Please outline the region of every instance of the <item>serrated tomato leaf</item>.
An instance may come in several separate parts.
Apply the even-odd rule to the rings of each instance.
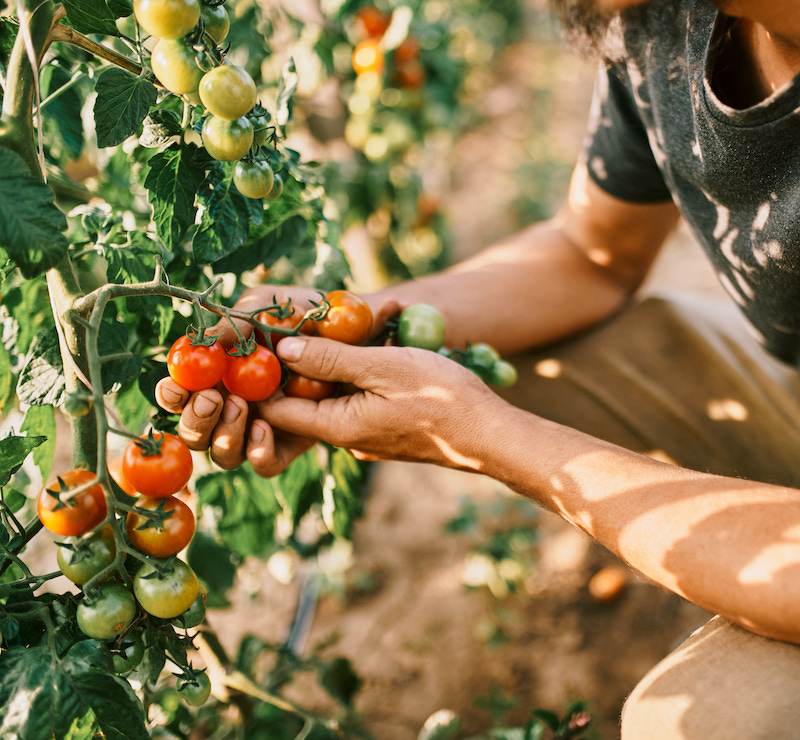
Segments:
[[[193,144],[180,145],[174,144],[152,156],[149,161],[150,170],[145,181],[145,186],[148,190],[148,198],[153,210],[153,216],[158,235],[170,251],[174,251],[184,238],[190,227],[194,224],[197,210],[195,203],[195,196],[205,177],[205,170],[197,164],[197,146]]]
[[[31,451],[48,440],[45,436],[26,437],[16,436],[9,436],[0,440],[0,486],[5,486],[14,474],[21,466]]]
[[[121,69],[112,68],[103,72],[98,79],[96,85],[97,96],[94,106],[94,116],[98,143],[100,147],[116,146],[138,131],[150,109],[156,103],[157,91],[154,85],[142,76],[137,77]]]
[[[120,35],[115,22],[117,17],[130,15],[132,8],[129,4],[127,8],[123,3],[114,3],[113,10],[105,0],[64,0],[63,4],[67,12],[67,17],[69,24],[78,31],[84,34],[89,34],[93,33],[116,36]]]
[[[211,264],[234,253],[245,245],[249,232],[251,216],[251,209],[247,199],[238,192],[233,184],[231,171],[217,166],[210,170],[198,193],[198,198],[203,207],[200,224],[192,240],[193,259],[196,264]]]
[[[48,405],[30,406],[25,414],[25,418],[19,430],[24,432],[31,438],[45,437],[47,441],[33,449],[33,459],[35,464],[39,469],[43,480],[47,480],[51,472],[56,443],[56,429],[55,412],[53,406]]]
[[[32,174],[20,156],[8,149],[0,147],[0,171],[4,172],[0,184],[0,245],[26,278],[30,278],[43,273],[59,261],[68,250],[68,243],[63,233],[67,225],[66,218],[54,203],[53,192],[39,179]]]
[[[65,393],[65,382],[63,374],[63,366],[57,334],[52,328],[39,330],[30,346],[17,383],[17,395],[20,401],[32,405],[62,405]]]

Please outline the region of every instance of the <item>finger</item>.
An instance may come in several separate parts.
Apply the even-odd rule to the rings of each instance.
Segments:
[[[155,397],[159,406],[169,413],[181,413],[191,395],[191,393],[180,386],[170,377],[165,377],[158,382],[155,389]]]
[[[178,429],[178,435],[191,449],[198,450],[208,449],[214,428],[220,416],[223,405],[222,394],[215,389],[208,389],[197,393],[192,396],[182,411]]]
[[[397,318],[401,312],[403,307],[398,301],[392,298],[388,298],[383,300],[377,309],[373,309],[373,326],[369,339],[373,339],[381,334],[385,327],[387,321]]]
[[[315,444],[314,440],[290,434],[274,429],[265,421],[257,418],[252,425],[246,449],[246,456],[256,473],[262,477],[271,477],[284,471],[289,465],[294,460],[309,449]]]
[[[224,469],[232,469],[239,466],[244,460],[245,439],[247,431],[248,405],[246,401],[238,396],[230,395],[224,402],[219,419],[212,433],[210,452],[211,459],[219,466]]]

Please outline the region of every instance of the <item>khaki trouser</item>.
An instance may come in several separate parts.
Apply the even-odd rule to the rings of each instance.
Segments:
[[[521,381],[504,394],[515,405],[625,447],[697,470],[800,487],[800,374],[767,355],[749,334],[734,304],[713,299],[674,295],[644,300],[594,332],[558,346],[516,359]],[[622,724],[622,740],[735,740],[800,738],[800,646],[764,639],[715,617],[654,668],[635,689],[624,706]]]

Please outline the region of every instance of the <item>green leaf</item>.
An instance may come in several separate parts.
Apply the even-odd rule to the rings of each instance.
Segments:
[[[113,11],[104,0],[64,0],[64,6],[67,12],[67,17],[70,25],[83,34],[98,34],[120,36],[115,23],[117,17],[130,15],[131,9],[126,10],[125,6],[119,3],[115,3]]]
[[[151,412],[152,405],[140,390],[138,382],[128,382],[117,392],[114,402],[115,411],[126,429],[142,429]]]
[[[46,437],[41,436],[33,437],[9,436],[0,440],[0,486],[5,486],[21,466],[31,451],[46,441]]]
[[[96,85],[97,96],[94,106],[94,116],[98,143],[100,147],[116,146],[138,131],[144,119],[157,100],[157,91],[154,85],[142,76],[137,77],[121,69],[113,68],[103,72],[98,79]]]
[[[460,719],[452,710],[444,709],[440,709],[428,717],[423,726],[418,736],[417,740],[452,740],[458,735],[460,728]]]
[[[47,441],[36,447],[33,452],[33,461],[39,469],[43,480],[48,480],[51,471],[56,444],[56,428],[54,406],[44,405],[29,407],[19,431],[25,432],[29,437],[41,436],[46,437]]]
[[[222,542],[233,552],[242,557],[269,554],[273,545],[275,520],[280,508],[269,480],[258,477],[249,466],[224,473],[214,473],[197,478],[196,485],[200,506],[214,506],[217,532]]]
[[[137,377],[142,365],[141,357],[132,353],[128,358],[121,358],[103,362],[102,367],[103,392],[108,393],[116,391],[126,382]],[[127,351],[128,331],[124,325],[108,317],[101,323],[98,339],[98,348],[101,356],[109,356]]]
[[[155,154],[149,161],[150,170],[145,181],[145,186],[148,190],[148,198],[153,208],[153,216],[158,235],[170,251],[174,251],[181,244],[189,228],[194,224],[197,210],[195,203],[195,196],[205,176],[204,170],[196,164],[197,145],[192,144],[174,144],[166,149]]]
[[[290,57],[286,62],[282,70],[278,85],[276,121],[281,127],[285,127],[292,118],[292,99],[297,88],[299,79],[296,70],[294,59]]]
[[[208,588],[207,601],[208,606],[218,608],[230,605],[224,595],[234,584],[237,569],[231,550],[211,537],[201,532],[196,532],[189,546],[187,553],[187,562],[194,571],[199,579],[205,583]]]
[[[73,648],[65,660],[57,661],[46,646],[10,649],[0,654],[0,736],[6,738],[52,738],[81,737],[75,734],[86,723],[87,712],[93,712],[96,726],[107,740],[148,740],[142,706],[128,683],[106,671],[108,658],[102,646],[95,641],[82,641]]]
[[[68,244],[63,232],[67,225],[65,216],[55,205],[52,191],[38,178],[32,175],[22,158],[8,149],[0,147],[0,169],[4,176],[0,180],[0,244],[25,277],[33,277],[43,273],[59,261],[67,251]]]
[[[331,453],[329,465],[329,474],[326,478],[323,489],[323,502],[322,513],[324,522],[331,533],[338,538],[349,538],[352,525],[355,520],[362,512],[362,491],[368,469],[367,464],[361,463],[344,450],[336,449]]]
[[[7,66],[9,58],[19,27],[18,19],[4,16],[0,18],[0,63],[3,67]]]
[[[183,129],[180,118],[175,111],[164,109],[155,109],[144,120],[142,133],[139,139],[139,144],[144,147],[151,148],[159,148],[181,133]]]
[[[0,343],[0,414],[4,409],[6,404],[12,396],[14,388],[14,379],[12,374],[9,354],[4,346]]]
[[[42,329],[35,337],[29,349],[24,366],[20,373],[17,386],[17,395],[20,401],[32,405],[47,405],[58,406],[62,404],[65,393],[65,382],[63,374],[63,367],[57,334],[52,330]]]
[[[2,499],[5,504],[12,513],[18,512],[26,504],[27,500],[24,494],[16,490],[7,488],[2,491]]]
[[[232,272],[249,271],[259,265],[272,266],[280,257],[288,257],[305,241],[307,234],[307,225],[305,219],[301,216],[294,216],[276,226],[262,236],[248,242],[246,248],[214,263],[215,272]]]
[[[546,726],[555,733],[558,730],[561,724],[561,719],[555,712],[541,708],[537,708],[531,711],[532,717]]]
[[[77,85],[63,91],[44,108],[44,115],[46,119],[54,123],[63,142],[66,155],[73,159],[78,159],[83,149],[85,140],[82,117],[81,113],[84,99]],[[43,96],[49,95],[71,81],[71,76],[62,66],[50,64],[44,68],[42,78],[43,88]]]
[[[311,449],[298,458],[283,472],[270,481],[274,488],[276,497],[282,508],[285,516],[296,527],[305,513],[307,513],[313,504],[322,501],[321,471],[315,449]]]
[[[319,670],[320,685],[336,700],[346,706],[351,706],[354,696],[362,686],[362,682],[351,666],[350,661],[344,657],[337,657],[322,664]]]
[[[32,280],[27,280],[5,293],[0,308],[0,326],[2,326],[2,343],[10,354],[12,368],[18,369],[40,327],[46,322],[52,328],[52,315],[45,276],[41,276]]]

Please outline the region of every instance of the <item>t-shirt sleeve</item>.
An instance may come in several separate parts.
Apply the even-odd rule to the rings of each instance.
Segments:
[[[639,117],[635,101],[628,85],[626,71],[617,67],[601,68],[596,82],[588,131],[584,146],[583,155],[590,177],[602,189],[611,195],[625,201],[644,203],[671,200],[671,195],[653,155],[644,125]]]

